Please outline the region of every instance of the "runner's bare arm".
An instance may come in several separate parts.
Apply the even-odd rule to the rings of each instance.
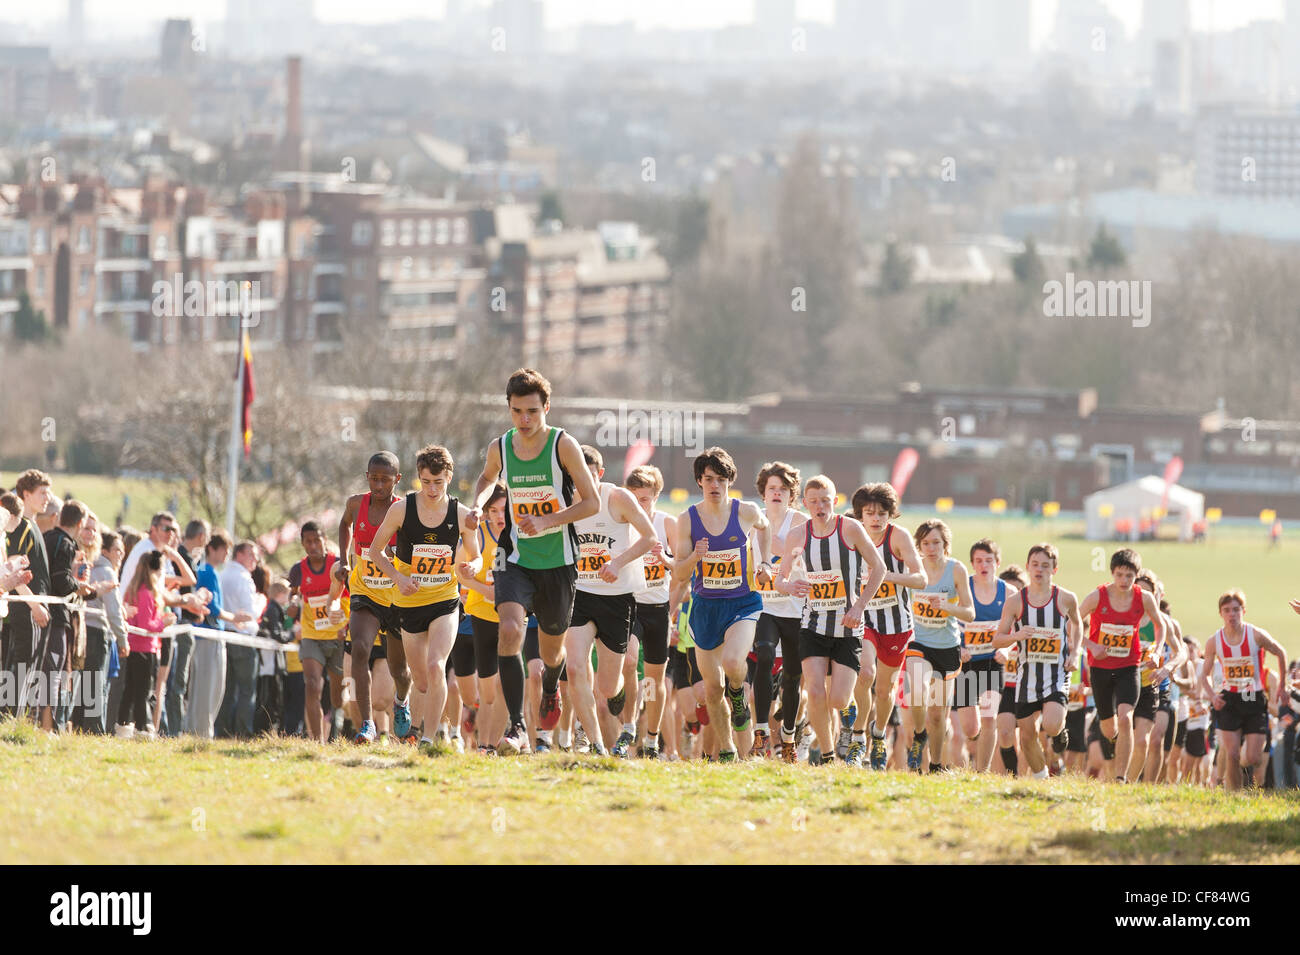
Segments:
[[[912,538],[904,532],[897,535],[891,535],[891,550],[896,558],[903,561],[908,573],[904,574],[888,573],[885,580],[910,589],[921,590],[928,586],[928,579],[922,568],[920,555]]]
[[[359,507],[361,499],[368,496],[368,491],[366,495],[351,495],[347,500],[338,529],[339,558],[332,576],[340,582],[345,581],[351,567],[352,549],[352,529]],[[331,599],[335,599],[341,592],[341,585],[337,592],[331,585]]]
[[[763,574],[768,582],[772,579],[771,568],[772,564],[771,533],[771,526],[762,508],[750,502],[742,502],[740,510],[741,529],[747,534],[752,530],[754,534],[759,566],[768,565],[766,570],[759,569],[757,573]]]
[[[783,594],[801,599],[805,598],[809,592],[810,586],[806,580],[791,582],[789,578],[796,556],[802,552],[805,541],[805,535],[790,533],[785,538],[784,551],[781,556],[780,569],[774,585],[776,590]]]
[[[1079,614],[1077,597],[1073,592],[1066,590],[1060,590],[1058,595],[1061,601],[1061,607],[1068,619],[1068,657],[1073,660],[1078,653],[1082,638],[1082,621]]]
[[[601,570],[601,577],[611,583],[617,579],[618,572],[632,562],[639,561],[643,555],[650,552],[659,541],[650,518],[642,509],[632,494],[624,488],[616,487],[611,492],[609,501],[611,514],[618,522],[630,524],[640,536],[622,553],[612,556],[610,561]],[[612,572],[608,577],[605,573],[605,568],[610,568]]]
[[[500,446],[498,441],[494,441],[488,446],[485,456],[483,468],[476,482],[473,496],[468,503],[469,508],[480,516],[484,502],[497,482],[501,472]]]
[[[684,514],[678,518],[673,550],[674,557],[670,565],[675,582],[688,582],[707,547],[707,541],[701,539],[699,548],[691,541],[691,523],[688,515]]]
[[[1289,665],[1285,649],[1266,631],[1255,626],[1256,638],[1261,648],[1266,652],[1271,654],[1278,659],[1282,678],[1279,682],[1276,699],[1279,705],[1284,701],[1289,691],[1286,677]]]
[[[1013,633],[1014,625],[1022,610],[1022,592],[1017,592],[1009,594],[1005,602],[997,631],[994,636],[992,644],[995,648],[1002,648],[1009,647],[1018,643],[1018,639]]]
[[[468,508],[460,507],[458,511],[460,537],[459,546],[468,555],[467,560],[475,560],[480,554],[478,543],[477,524]]]
[[[1215,696],[1210,678],[1213,671],[1213,665],[1217,655],[1217,640],[1212,638],[1206,641],[1201,668],[1197,678],[1204,698],[1211,701]]]
[[[397,571],[386,551],[386,543],[397,531],[405,517],[406,498],[403,498],[390,506],[366,553],[369,560],[394,582],[397,587],[405,594],[412,594],[417,589],[409,577]]]
[[[956,561],[957,567],[954,571],[954,575],[958,599],[957,607],[950,607],[947,612],[952,616],[962,621],[971,622],[975,620],[975,611],[969,584],[969,574],[966,567],[960,561]]]
[[[857,550],[862,560],[867,566],[867,573],[858,595],[845,619],[845,625],[854,629],[863,618],[867,604],[878,590],[886,575],[886,567],[878,549],[872,544],[864,526],[857,520],[845,517],[844,524],[847,542]]]
[[[477,580],[476,576],[482,568],[482,555],[478,554],[472,558],[467,556],[463,538],[457,549],[456,564],[455,572],[460,585],[485,597],[490,600],[494,600],[494,585]]]

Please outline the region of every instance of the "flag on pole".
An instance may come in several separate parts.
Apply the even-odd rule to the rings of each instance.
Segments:
[[[901,500],[904,495],[906,487],[917,466],[919,459],[919,455],[916,449],[908,447],[901,450],[896,459],[892,470],[890,482]]]
[[[245,458],[250,457],[252,436],[251,421],[251,408],[254,398],[252,367],[251,337],[247,329],[241,328],[241,347],[239,351],[239,363],[236,370],[236,380],[239,381],[242,369],[242,384],[240,430]]]

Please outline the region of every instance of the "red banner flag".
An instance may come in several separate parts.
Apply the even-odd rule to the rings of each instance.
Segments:
[[[1162,497],[1160,508],[1162,516],[1167,512],[1167,508],[1170,486],[1177,482],[1183,470],[1183,461],[1181,457],[1175,456],[1168,462],[1164,474],[1165,488]]]
[[[624,470],[624,479],[634,469],[649,462],[654,452],[654,445],[647,439],[643,439],[628,448],[625,459]]]
[[[919,459],[919,454],[915,449],[909,447],[901,450],[894,463],[890,481],[901,501],[907,485],[917,466]]]
[[[251,421],[251,408],[254,398],[254,389],[252,371],[251,337],[246,329],[241,328],[241,345],[236,374],[238,380],[241,365],[243,373],[243,384],[241,400],[241,434],[245,458],[250,457],[252,436]]]

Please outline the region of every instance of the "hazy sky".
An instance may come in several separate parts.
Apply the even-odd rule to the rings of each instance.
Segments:
[[[584,22],[612,22],[635,20],[641,27],[708,28],[751,20],[754,0],[575,0],[546,0],[547,27],[562,30]],[[204,23],[224,18],[225,0],[85,0],[88,20],[152,21],[174,16],[189,17]],[[408,17],[442,16],[444,0],[315,0],[317,19],[338,22],[380,22]],[[1191,0],[1193,29],[1230,29],[1256,19],[1281,19],[1284,0]],[[49,0],[35,5],[28,0],[0,0],[0,21],[49,21],[63,18],[66,0]],[[1050,31],[1057,0],[1032,0],[1034,21],[1033,35],[1036,44]],[[1142,0],[1103,0],[1132,33],[1140,23]],[[803,19],[831,22],[835,0],[797,0],[798,15]],[[277,0],[262,0],[269,7]]]

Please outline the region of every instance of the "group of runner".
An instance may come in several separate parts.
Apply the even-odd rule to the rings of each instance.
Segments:
[[[969,567],[954,556],[951,530],[939,519],[903,529],[897,492],[885,482],[855,489],[846,514],[837,513],[838,490],[824,474],[806,479],[782,461],[765,464],[756,478],[760,505],[738,498],[736,465],[723,448],[708,448],[693,461],[702,500],[675,518],[656,507],[664,482],[656,467],[637,467],[620,486],[606,481],[601,453],[547,422],[551,385],[535,370],[521,368],[506,383],[512,427],[489,445],[469,501],[450,496],[455,464],[445,447],[426,446],[414,462],[419,489],[400,496],[401,462],[388,451],[370,457],[365,491],[349,497],[338,527],[338,558],[304,531],[306,555],[291,575],[290,613],[301,620],[303,674],[319,695],[325,671],[349,673],[360,720],[356,743],[373,742],[383,733],[413,744],[507,755],[554,749],[650,758],[769,758],[932,773],[958,767],[1042,776],[1070,771],[1121,781],[1220,782],[1230,790],[1263,778],[1271,709],[1286,704],[1287,654],[1269,634],[1245,621],[1246,596],[1232,589],[1217,600],[1223,627],[1202,644],[1181,632],[1158,579],[1130,548],[1112,554],[1109,581],[1081,597],[1054,584],[1060,557],[1050,542],[1031,547],[1022,566],[1004,566],[998,543],[984,538],[969,546]],[[309,734],[325,739],[318,713]]]

